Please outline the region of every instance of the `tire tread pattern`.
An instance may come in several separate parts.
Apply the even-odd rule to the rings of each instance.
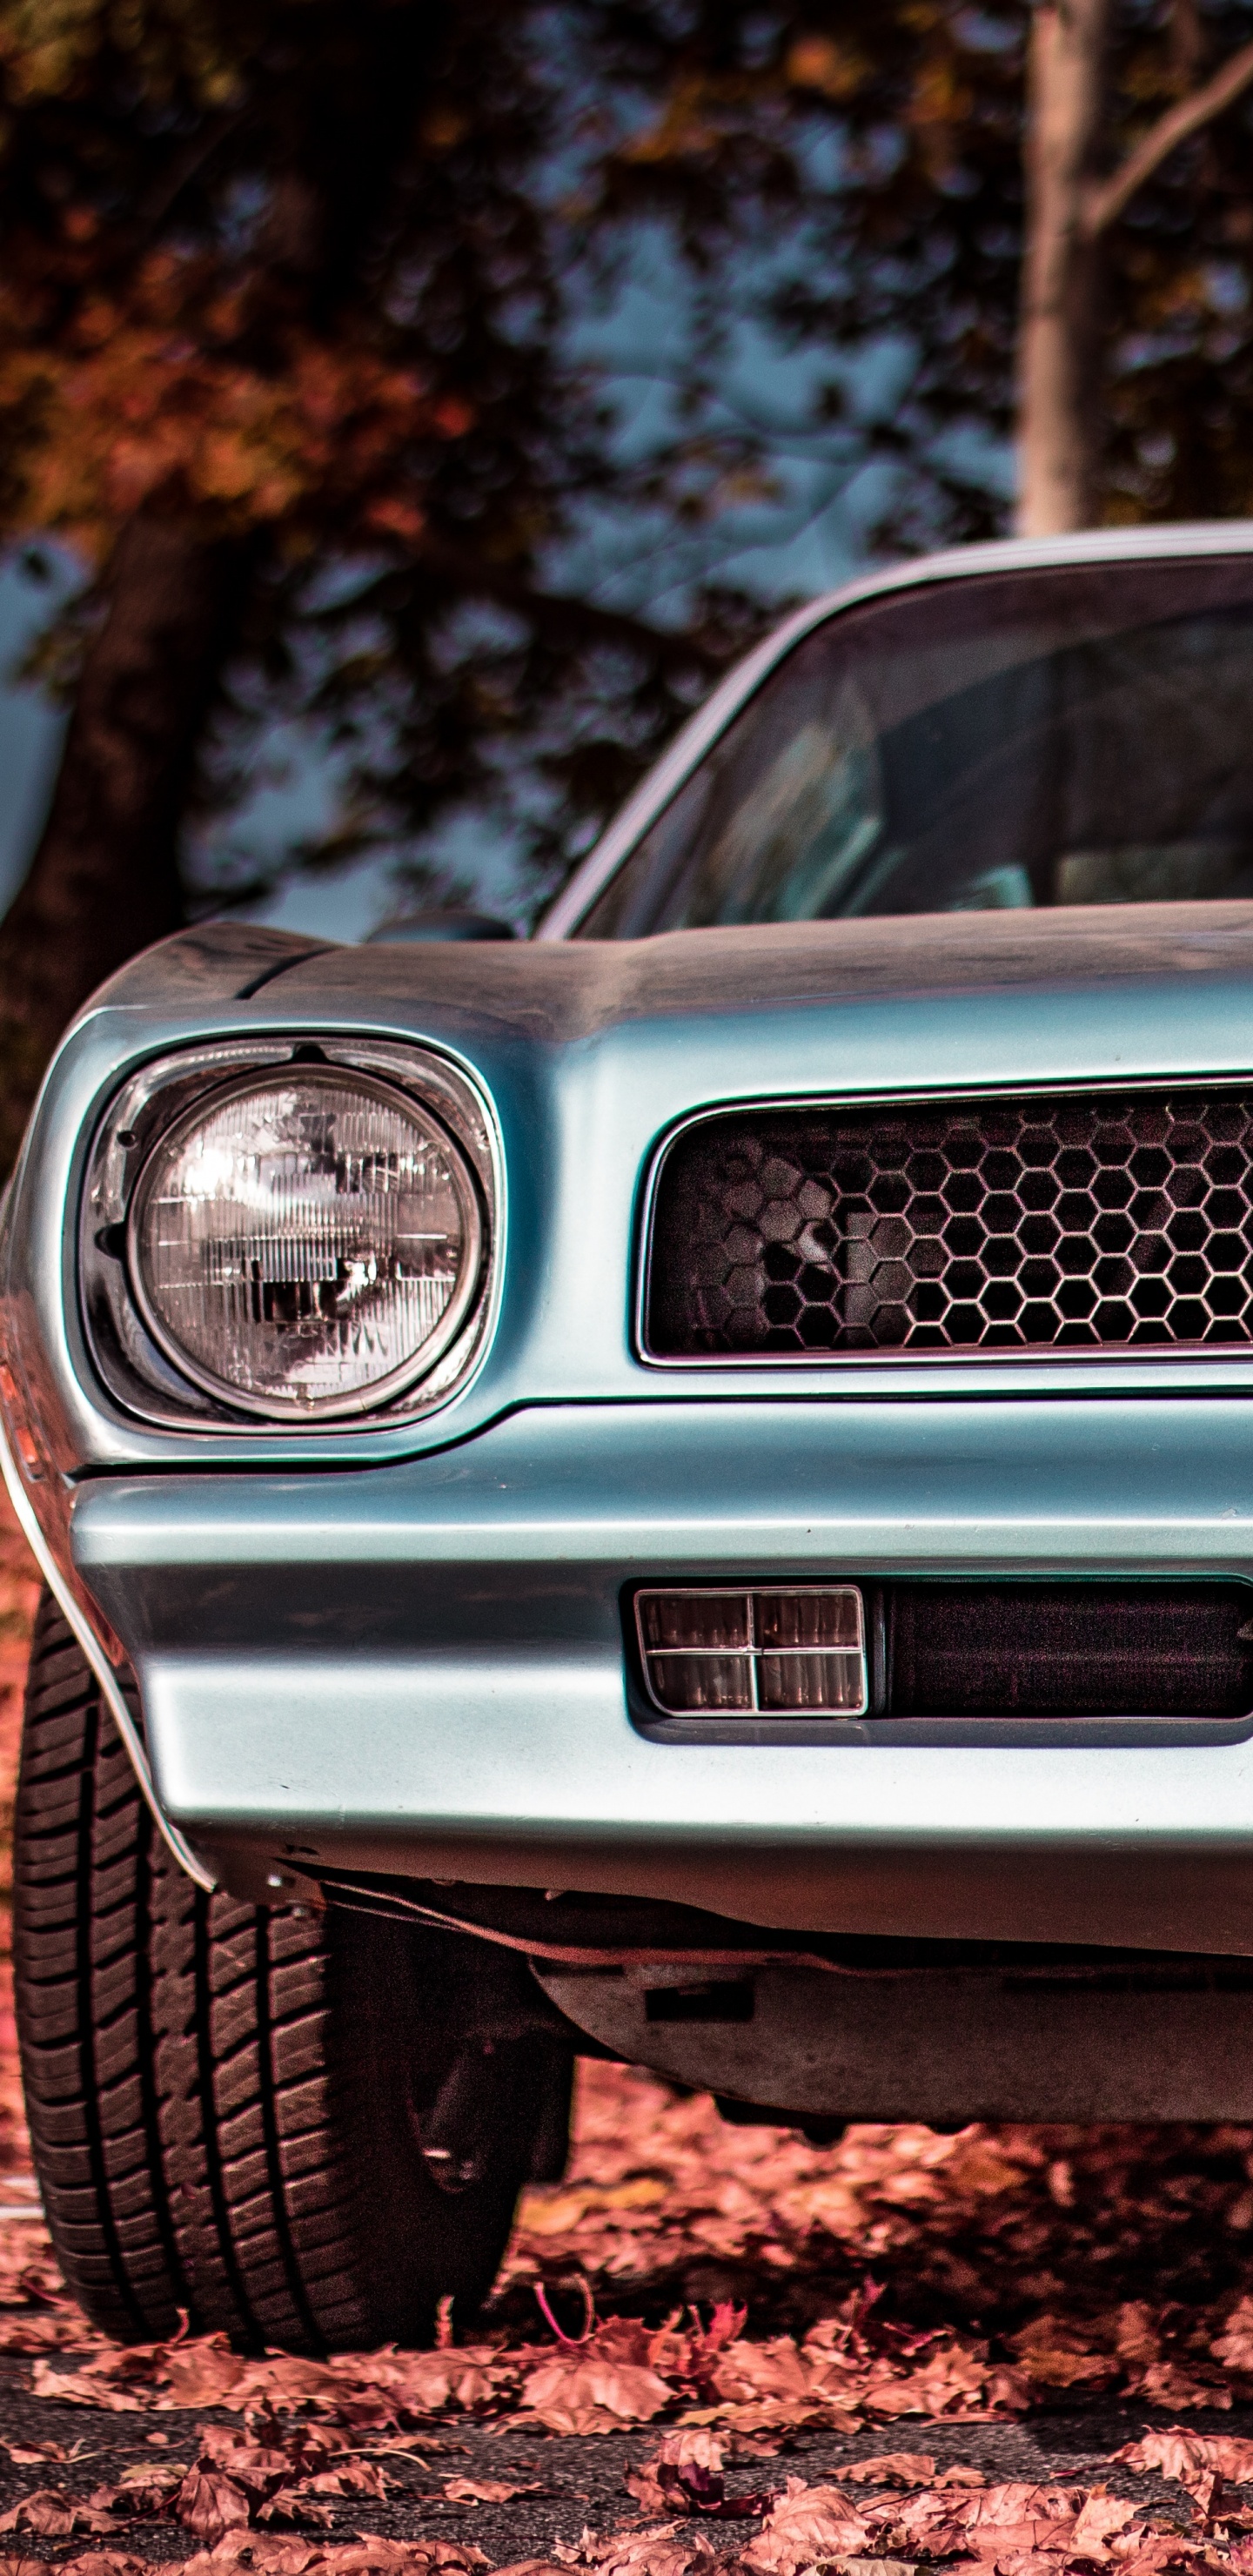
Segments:
[[[35,1625],[15,1821],[15,1986],[22,2065],[34,2155],[54,2246],[69,2286],[95,2325],[122,2339],[166,2337],[186,2315],[193,2331],[223,2330],[241,2348],[315,2351],[425,2338],[443,2289],[474,2302],[491,2283],[526,2166],[527,2138],[515,2139],[487,2193],[450,2200],[431,2185],[405,2103],[396,1996],[418,1991],[412,1935],[360,1918],[260,1909],[191,1884],[158,1834],[94,1679],[55,1604],[45,1592]]]

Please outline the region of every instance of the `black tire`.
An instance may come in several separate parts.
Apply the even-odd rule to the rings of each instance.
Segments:
[[[517,2194],[568,2087],[569,2058],[533,2032],[483,2043],[493,2088],[485,2150],[458,2172],[459,2190],[440,2188],[423,2148],[423,2115],[464,2081],[467,2036],[482,2022],[483,1979],[518,1974],[483,1945],[344,1910],[263,1910],[193,1886],[159,1837],[85,1658],[46,1593],[35,1625],[16,1812],[14,1945],[17,2021],[34,2158],[55,2250],[71,2290],[93,2323],[123,2340],[165,2337],[187,2312],[194,2330],[223,2329],[240,2347],[320,2351],[428,2341],[443,2297],[464,2320],[488,2292],[505,2245]]]

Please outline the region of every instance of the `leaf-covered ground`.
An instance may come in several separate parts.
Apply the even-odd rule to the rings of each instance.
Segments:
[[[155,2560],[189,2559],[199,2576],[365,2576],[370,2569],[597,2571],[609,2576],[739,2576],[800,2576],[809,2569],[889,2576],[927,2567],[1027,2576],[1059,2571],[1253,2570],[1253,2130],[853,2128],[830,2150],[782,2130],[726,2127],[706,2096],[684,2097],[632,2070],[582,2068],[570,2168],[561,2186],[526,2196],[499,2290],[467,2343],[330,2360],[242,2359],[213,2337],[125,2349],[92,2334],[62,2288],[33,2200],[6,1982],[0,2017],[0,2546],[24,2572],[69,2564],[78,2576],[137,2576]],[[0,1762],[9,1799],[33,1580],[8,1521],[0,1529]]]

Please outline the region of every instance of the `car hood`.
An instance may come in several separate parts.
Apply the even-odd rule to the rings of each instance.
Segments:
[[[254,925],[216,923],[178,934],[130,963],[101,988],[88,1007],[201,1008],[216,1001],[261,999],[314,1013],[347,1009],[407,1023],[432,1006],[444,1022],[564,1044],[628,1022],[688,1015],[711,1018],[818,1005],[996,992],[1028,986],[1047,989],[1253,974],[1253,901],[903,916],[685,930],[633,942],[330,945]]]

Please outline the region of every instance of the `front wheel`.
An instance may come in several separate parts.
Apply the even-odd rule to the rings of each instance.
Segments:
[[[90,1669],[48,1594],[35,1623],[15,1824],[15,2000],[34,2159],[54,2248],[72,2292],[94,2325],[124,2339],[166,2337],[187,2313],[194,2331],[223,2330],[241,2347],[321,2351],[429,2341],[441,2300],[468,2316],[492,2286],[522,2182],[552,2171],[554,2116],[568,2105],[570,2059],[558,2037],[486,2037],[475,2060],[476,2009],[496,1963],[477,1943],[343,1910],[263,1910],[192,1886],[158,1835]],[[477,2080],[482,2116],[474,2154],[450,2151],[448,2102]]]

